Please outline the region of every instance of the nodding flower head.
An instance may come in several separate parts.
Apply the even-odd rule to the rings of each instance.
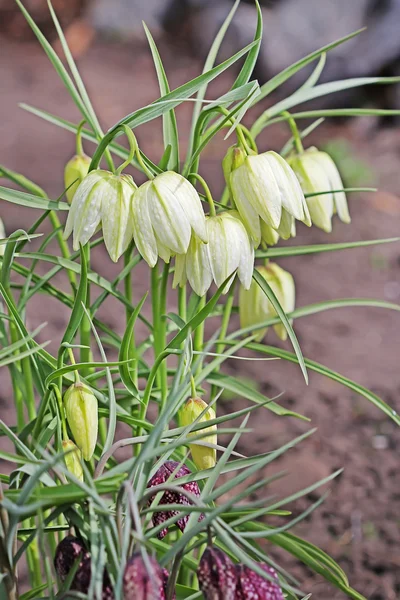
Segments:
[[[272,580],[267,580],[257,573],[244,565],[236,565],[237,575],[237,584],[235,600],[285,600],[278,581],[278,577],[276,571],[268,565],[260,563],[259,566],[265,573],[269,575]]]
[[[153,476],[148,483],[147,488],[151,488],[168,482],[172,484],[177,485],[197,498],[200,497],[200,490],[196,482],[190,482],[180,485],[176,480],[192,473],[184,464],[179,467],[179,462],[169,460],[162,465]],[[189,519],[189,514],[183,514],[180,511],[164,509],[161,511],[156,510],[153,514],[152,521],[154,526],[160,525],[169,519],[182,514],[182,515],[176,522],[179,529],[183,532]],[[159,505],[178,504],[185,506],[193,504],[186,494],[168,490],[163,493]],[[168,532],[168,528],[164,528],[158,534],[159,539],[163,539]],[[155,493],[149,500],[149,506],[151,505],[157,494]],[[199,519],[203,518],[202,514]]]
[[[223,551],[216,547],[207,547],[203,554],[198,567],[197,573],[200,589],[202,592],[205,600],[235,600],[236,596],[237,576],[235,566],[229,557]]]
[[[81,452],[72,440],[64,440],[62,443],[62,448],[65,455],[64,458],[68,470],[80,480],[83,481],[83,477],[82,458]]]
[[[254,265],[254,249],[250,238],[238,212],[233,210],[222,212],[214,216],[209,216],[206,221],[209,243],[205,245],[195,239],[191,241],[186,255],[177,255],[174,282],[174,287],[185,284],[187,279],[193,290],[200,296],[204,295],[209,288],[213,280],[218,287],[232,274],[236,271],[239,279],[246,289],[250,286]],[[223,293],[227,293],[234,280],[233,276],[224,288]]]
[[[311,226],[310,216],[302,189],[296,176],[289,164],[278,154],[272,151],[259,154],[253,154],[246,156],[241,164],[230,172],[228,176],[228,184],[237,209],[244,223],[256,246],[261,242],[261,232],[260,219],[275,230],[285,230],[286,221],[282,222],[282,219],[290,220],[297,219]]]
[[[327,232],[332,232],[332,217],[336,212],[342,222],[350,223],[350,217],[345,193],[342,191],[343,185],[339,172],[332,158],[325,152],[319,151],[316,147],[311,147],[302,153],[289,158],[290,163],[298,178],[305,194],[315,194],[307,198],[307,203],[310,213],[312,223],[321,229]]]
[[[249,290],[245,290],[242,286],[239,293],[239,309],[241,328],[258,325],[269,319],[277,316],[275,309],[265,294],[256,281],[253,281]],[[266,267],[261,266],[257,267],[257,271],[262,275],[273,291],[285,313],[289,313],[293,311],[295,307],[295,287],[294,280],[291,274],[280,267],[275,263],[269,262]],[[274,325],[275,332],[280,339],[285,340],[287,337],[287,333],[283,323]],[[267,328],[258,331],[258,340],[260,341],[265,335]]]
[[[98,431],[98,406],[97,399],[94,395],[91,389],[81,383],[75,383],[65,392],[64,399],[64,403],[67,420],[76,444],[80,450],[85,461],[91,460],[96,444]]]
[[[133,235],[138,250],[144,259],[151,267],[155,266],[159,255],[167,264],[173,254],[183,254],[187,252],[192,235],[196,235],[204,244],[208,241],[204,214],[199,195],[190,182],[181,175],[172,171],[167,171],[146,182],[137,189],[133,197],[132,216]]]
[[[153,557],[148,557],[146,561],[140,553],[135,553],[128,561],[126,565],[123,577],[123,592],[125,600],[165,600],[166,596],[166,582],[168,579],[168,572],[164,573],[164,571]]]
[[[73,250],[79,250],[79,244],[85,245],[93,235],[101,222],[103,231],[105,245],[112,260],[116,262],[128,246],[132,239],[133,233],[131,218],[131,199],[136,187],[130,175],[116,175],[108,171],[98,169],[90,172],[80,184],[74,195],[68,216],[64,234],[66,238],[73,232]]]

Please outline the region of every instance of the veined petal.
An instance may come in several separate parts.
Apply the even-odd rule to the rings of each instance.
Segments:
[[[76,252],[79,248],[79,244],[85,245],[95,232],[101,220],[101,210],[103,193],[108,181],[104,180],[98,180],[91,188],[86,197],[85,201],[78,205],[74,216],[73,239],[73,248]]]
[[[240,258],[240,247],[232,237],[232,228],[226,225],[224,217],[227,213],[222,213],[224,214],[207,218],[207,226],[209,239],[209,243],[207,246],[211,268],[214,280],[218,288],[226,280],[228,276],[238,269]],[[227,293],[232,281],[224,288],[223,293]]]
[[[187,217],[175,195],[163,182],[162,178],[159,176],[152,181],[147,189],[148,204],[152,223],[155,232],[160,242],[174,253],[182,254],[186,252],[189,245],[191,234],[191,226]]]
[[[158,254],[163,261],[168,264],[170,261],[171,255],[171,251],[162,244],[158,238],[157,235],[155,235],[157,247],[157,250]]]
[[[131,200],[134,189],[127,181],[118,176],[114,176],[108,180],[103,193],[101,218],[105,245],[112,260],[116,262],[127,248],[133,236],[133,223],[130,217],[131,207]]]
[[[285,159],[273,151],[269,151],[264,154],[270,164],[275,177],[276,181],[281,193],[281,199],[283,208],[290,214],[297,219],[305,222],[306,224],[311,225],[309,213],[306,206],[303,190],[294,172]]]
[[[88,195],[94,186],[106,176],[112,174],[102,170],[97,170],[90,173],[83,180],[78,187],[75,194],[70,207],[64,234],[64,238],[67,239],[74,230],[82,226],[82,222],[80,221]],[[98,223],[97,223],[94,229],[96,229]],[[79,241],[78,243],[78,249],[79,247]]]
[[[242,220],[247,230],[254,241],[256,248],[260,243],[261,239],[260,218],[256,210],[253,206],[250,199],[252,195],[252,191],[250,187],[249,177],[243,164],[242,166],[232,172],[230,176],[230,186],[235,204],[240,214]]]
[[[236,244],[239,252],[238,275],[239,279],[246,290],[250,288],[254,267],[254,247],[244,226],[240,219],[239,214],[235,211],[231,211],[227,213],[226,212],[225,225],[227,236],[232,239],[232,243]]]
[[[186,257],[186,276],[194,292],[199,296],[203,296],[208,290],[212,282],[213,277],[211,269],[207,247],[208,246],[196,237],[193,234],[191,240]]]
[[[157,262],[158,257],[156,237],[155,237],[150,218],[147,194],[148,196],[148,190],[152,182],[150,180],[138,188],[134,193],[132,199],[132,214],[131,218],[132,222],[134,241],[139,252],[150,267],[154,267]]]
[[[277,231],[280,236],[285,240],[290,238],[295,220],[295,219],[292,215],[288,213],[286,209],[282,209],[282,214],[281,221]]]
[[[205,217],[199,195],[193,185],[185,178],[181,175],[172,171],[168,171],[157,176],[157,186],[161,194],[164,186],[175,196],[195,233],[204,243],[208,242],[206,227]]]
[[[244,167],[248,175],[249,186],[253,193],[249,196],[249,200],[262,219],[274,228],[278,227],[281,218],[282,202],[282,194],[280,190],[273,170],[266,153],[258,155],[248,156],[244,164],[240,169]]]
[[[177,254],[175,257],[175,269],[172,287],[175,289],[177,286],[183,287],[186,283],[187,279],[186,274],[186,255]]]
[[[269,225],[267,224],[262,220],[261,221],[261,233],[262,241],[266,243],[268,246],[272,246],[276,244],[279,240],[279,233]]]
[[[326,152],[319,152],[319,159],[330,182],[332,190],[338,190],[343,189],[343,185],[341,177],[334,161]],[[348,224],[352,221],[349,213],[347,201],[345,192],[335,192],[333,195],[335,208],[341,221]]]
[[[330,182],[326,174],[319,161],[319,152],[307,151],[296,162],[296,171],[303,189],[305,193],[326,192],[332,189]],[[333,195],[329,193],[318,195],[307,198],[307,203],[310,213],[312,223],[326,232],[332,232],[332,219],[334,206],[333,201]]]

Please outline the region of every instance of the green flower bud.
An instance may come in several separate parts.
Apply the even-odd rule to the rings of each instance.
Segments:
[[[6,234],[4,224],[1,218],[0,219],[0,239],[4,239],[6,238]],[[0,256],[3,256],[5,251],[6,245],[7,244],[0,244]]]
[[[131,200],[136,187],[130,175],[116,175],[106,170],[96,170],[90,172],[83,180],[75,193],[68,216],[64,235],[66,239],[73,231],[73,250],[79,250],[79,244],[85,245],[95,232],[101,221],[105,244],[112,261],[116,262],[127,248],[133,236],[133,230],[131,216]]]
[[[70,204],[79,185],[86,175],[87,175],[91,160],[86,154],[77,154],[68,161],[65,167],[64,174],[64,178],[65,188],[67,188],[66,195],[67,199]]]
[[[65,455],[64,459],[68,470],[80,480],[83,481],[83,470],[81,461],[82,457],[81,452],[72,440],[66,440],[62,442],[62,447]]]
[[[230,189],[230,176],[231,172],[242,165],[246,158],[246,154],[242,148],[238,146],[231,146],[228,150],[222,162],[223,171],[226,183]]]
[[[66,392],[64,396],[64,403],[67,420],[76,444],[82,453],[83,458],[87,461],[91,459],[96,445],[98,430],[98,405],[97,400],[90,388],[80,383],[74,383]]]
[[[207,243],[208,239],[206,229],[205,217],[199,196],[197,192],[190,182],[181,175],[172,171],[168,171],[158,175],[152,180],[145,183],[136,190],[133,196],[132,209],[132,217],[133,236],[138,250],[144,259],[151,267],[155,266],[159,255],[167,264],[172,254],[185,254],[188,249],[192,235],[195,234],[202,242]]]
[[[205,423],[216,418],[214,409],[210,407],[200,398],[190,398],[183,407],[180,412],[180,421],[182,426],[186,426],[190,425],[205,411],[198,422]],[[214,467],[216,463],[216,449],[197,444],[190,444],[190,448],[193,460],[199,470],[202,470]],[[217,443],[217,434],[212,432],[217,431],[217,425],[189,433],[189,437],[210,431],[211,434],[201,439],[201,441],[216,445]]]
[[[277,231],[280,226],[284,209],[290,216],[303,222],[307,225],[311,225],[311,220],[303,192],[294,172],[286,161],[277,153],[270,151],[257,155],[247,155],[242,165],[232,171],[229,177],[229,182],[235,204],[245,225],[256,245],[260,244],[261,236],[260,219]]]
[[[332,217],[336,213],[343,222],[350,223],[350,217],[345,193],[340,191],[333,191],[343,189],[343,184],[337,168],[331,157],[327,153],[319,151],[316,147],[311,147],[301,154],[292,156],[289,161],[299,180],[302,188],[305,194],[315,194],[318,192],[329,192],[307,198],[307,203],[310,213],[312,223],[328,233],[332,231]]]
[[[270,318],[276,317],[277,313],[265,294],[257,283],[253,281],[248,291],[241,286],[239,294],[239,310],[241,327],[243,328],[258,325]],[[275,263],[269,262],[266,267],[257,267],[258,272],[263,276],[273,291],[285,313],[289,313],[293,311],[295,307],[295,286],[293,278],[291,274],[280,267]],[[280,339],[286,340],[287,336],[286,328],[280,323],[274,326],[275,332]],[[261,341],[267,332],[267,327],[258,333],[258,341]]]

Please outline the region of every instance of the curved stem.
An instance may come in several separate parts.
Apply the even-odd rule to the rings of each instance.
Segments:
[[[214,201],[212,197],[212,195],[208,185],[202,176],[197,173],[190,173],[189,177],[191,177],[197,179],[201,184],[205,192],[205,195],[210,207],[210,216],[216,216],[216,213]]]
[[[81,156],[84,154],[82,144],[82,131],[84,124],[85,126],[86,121],[84,118],[79,124],[77,129],[76,136],[76,155]]]
[[[283,111],[282,115],[286,116],[287,118],[288,123],[291,130],[294,142],[294,145],[298,154],[302,154],[304,151],[304,149],[299,131],[295,120],[292,116],[288,111]]]
[[[123,129],[128,139],[130,148],[128,156],[126,160],[116,169],[115,174],[120,175],[123,170],[128,166],[129,166],[133,159],[135,155],[137,148],[137,141],[132,131],[128,126],[124,125]]]

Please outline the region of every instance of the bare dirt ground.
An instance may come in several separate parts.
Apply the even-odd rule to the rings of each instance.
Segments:
[[[268,363],[240,363],[231,361],[226,370],[259,380],[261,390],[271,396],[283,391],[281,403],[310,417],[312,425],[288,418],[278,418],[265,411],[252,420],[253,434],[242,440],[240,450],[247,453],[271,450],[314,425],[316,433],[275,465],[274,470],[287,470],[287,477],[274,484],[270,491],[280,496],[302,488],[342,467],[345,471],[329,488],[331,493],[321,507],[293,530],[328,551],[348,573],[351,584],[370,600],[395,600],[400,597],[400,524],[398,510],[400,498],[400,431],[387,417],[350,390],[311,372],[309,387],[305,385],[297,366],[279,361]],[[76,122],[80,117],[43,53],[35,44],[17,44],[3,41],[0,57],[0,80],[2,84],[2,117],[0,123],[0,162],[36,181],[54,198],[61,194],[63,166],[75,150],[73,136],[25,112],[16,104],[26,102]],[[297,320],[296,330],[305,356],[318,361],[373,390],[398,411],[400,387],[399,346],[400,316],[394,311],[370,308],[350,308],[330,311]],[[315,229],[300,228],[295,243],[303,244],[391,237],[399,235],[400,202],[396,195],[399,185],[400,131],[392,129],[373,131],[362,124],[350,124],[321,127],[317,141],[328,141],[338,135],[346,137],[374,174],[382,192],[352,197],[350,206],[353,220],[351,226],[335,223],[333,235],[327,236]],[[297,287],[297,306],[325,300],[350,297],[378,298],[400,303],[400,244],[396,244],[282,260],[281,264],[295,275]],[[158,90],[149,53],[138,47],[94,44],[78,63],[104,126],[109,127],[124,115],[156,98]],[[40,339],[58,340],[69,315],[54,302],[37,296],[28,308],[30,329],[45,321],[49,322]],[[278,553],[283,565],[300,579],[303,590],[319,600],[342,600],[344,596],[304,569],[287,554]],[[202,171],[216,193],[223,186],[220,160],[226,144],[219,140],[207,151]],[[167,57],[171,88],[200,72],[201,66],[181,54]],[[36,212],[1,202],[0,213],[9,232],[19,227],[28,228]],[[139,139],[145,151],[156,161],[160,156],[160,123],[154,123],[139,132]],[[14,421],[8,374],[1,376],[0,401],[3,419],[10,424]],[[263,134],[260,149],[280,148],[287,133],[284,128]],[[102,312],[110,326],[121,332],[123,325],[121,315],[110,302]],[[94,269],[108,276],[116,270],[101,249],[94,258]],[[147,271],[142,268],[134,292],[135,301],[140,298],[147,286]],[[187,135],[189,108],[186,104],[179,113],[182,140]],[[298,514],[320,496],[314,493],[294,504],[294,515]],[[229,84],[230,75],[212,89],[214,94]],[[271,331],[268,342],[276,343]],[[229,400],[238,406],[241,400]]]

